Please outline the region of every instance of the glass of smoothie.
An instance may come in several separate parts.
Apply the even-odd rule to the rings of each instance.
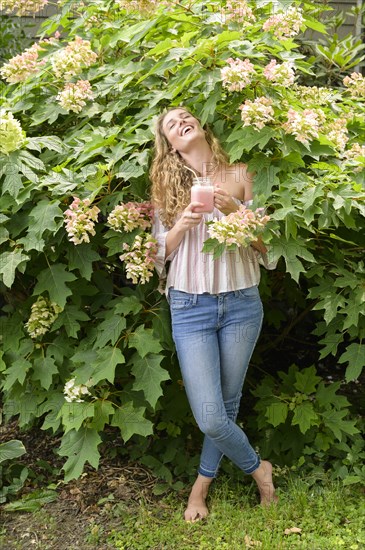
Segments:
[[[209,177],[193,177],[193,184],[191,188],[191,202],[196,201],[202,203],[203,207],[199,207],[199,211],[209,213],[213,212],[214,206],[214,187]]]

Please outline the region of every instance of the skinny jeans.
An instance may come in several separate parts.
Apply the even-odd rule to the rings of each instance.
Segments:
[[[249,362],[261,330],[263,315],[262,304],[257,285],[249,288],[217,294],[192,294],[169,288],[169,299],[172,323],[172,332],[184,384],[193,415],[201,431],[205,434],[198,473],[207,477],[216,477],[221,459],[225,455],[245,473],[251,474],[260,466],[260,457],[251,446],[245,433],[236,423],[242,393],[242,389]]]

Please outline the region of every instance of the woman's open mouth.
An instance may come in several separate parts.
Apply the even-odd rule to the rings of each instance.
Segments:
[[[180,135],[182,136],[184,136],[188,133],[193,130],[193,126],[189,125],[186,126],[182,129]]]

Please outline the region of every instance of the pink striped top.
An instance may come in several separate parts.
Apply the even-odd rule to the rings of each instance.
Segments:
[[[260,263],[268,269],[276,268],[276,262],[270,261],[267,254],[262,254],[252,247],[240,247],[232,251],[225,251],[220,258],[213,260],[212,254],[202,253],[203,242],[209,238],[208,227],[205,222],[214,219],[221,219],[225,215],[215,208],[212,213],[204,215],[199,225],[187,231],[178,247],[165,259],[165,248],[166,236],[168,231],[159,219],[158,211],[156,213],[152,232],[158,243],[158,251],[155,266],[160,278],[160,285],[159,290],[167,294],[170,287],[186,292],[200,294],[205,293],[216,294],[250,287],[258,284],[260,280]],[[166,274],[166,265],[169,261],[170,263],[167,275]],[[251,200],[244,204],[252,204]]]

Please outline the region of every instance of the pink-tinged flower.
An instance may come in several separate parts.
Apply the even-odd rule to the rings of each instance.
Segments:
[[[224,67],[221,71],[221,77],[223,82],[223,86],[227,88],[230,91],[240,91],[251,83],[252,79],[251,75],[255,75],[255,70],[253,65],[247,58],[243,61],[239,59],[235,59],[229,58],[227,60],[228,66]]]
[[[133,12],[133,11],[141,13],[149,13],[153,12],[161,5],[168,7],[171,2],[167,1],[153,0],[116,0],[115,3],[122,9],[124,9],[129,12]]]
[[[45,7],[44,6],[48,4],[48,0],[2,0],[1,4],[1,8],[7,10],[5,11],[9,13],[15,11],[17,16],[29,15],[33,15]]]
[[[239,108],[241,111],[241,117],[244,123],[243,126],[253,126],[259,130],[263,128],[267,123],[274,121],[273,114],[274,116],[274,111],[272,105],[272,99],[264,97],[260,97],[252,101],[247,99]]]
[[[89,199],[82,200],[77,197],[73,197],[74,199],[69,209],[64,212],[66,231],[70,241],[76,245],[85,242],[90,242],[90,235],[94,236],[95,232],[94,225],[98,218],[99,208],[96,206],[89,208],[91,203]]]
[[[280,40],[293,37],[300,32],[300,28],[304,21],[301,9],[295,6],[291,6],[284,12],[280,12],[271,16],[263,25],[263,30],[273,32],[276,38]]]
[[[88,67],[94,63],[97,58],[97,54],[91,50],[90,41],[81,38],[76,36],[74,40],[67,45],[67,47],[62,49],[54,54],[54,56],[51,62],[55,76],[58,78],[64,78],[65,80],[69,80],[74,76],[80,73],[84,67]]]
[[[347,88],[353,98],[365,98],[365,78],[359,73],[353,72],[351,76],[347,76],[343,79],[343,83]]]
[[[80,80],[75,83],[67,83],[62,91],[57,95],[56,99],[60,104],[66,111],[71,111],[79,113],[86,104],[86,100],[90,100],[94,98],[90,83],[88,80]]]
[[[107,224],[116,231],[121,232],[130,232],[135,229],[140,228],[144,230],[149,228],[152,226],[153,212],[153,208],[151,202],[145,202],[141,203],[135,202],[130,202],[118,204],[108,216]]]
[[[243,28],[248,26],[256,21],[256,17],[254,15],[252,10],[245,0],[227,0],[223,15],[226,22],[231,20],[236,21],[242,24]]]
[[[241,205],[238,210],[224,217],[209,224],[208,230],[210,237],[228,246],[234,245],[237,246],[247,246],[257,239],[258,235],[262,232],[265,226],[271,217],[264,214],[264,209],[260,208],[253,211]]]
[[[343,151],[349,139],[348,137],[347,122],[347,118],[339,118],[332,121],[325,125],[323,132],[329,140],[335,144],[336,149]]]
[[[294,82],[295,78],[295,73],[293,69],[293,64],[290,62],[284,62],[281,64],[277,64],[276,60],[273,59],[264,69],[263,75],[264,73],[265,78],[272,82],[273,85],[279,85],[287,87],[292,86]]]
[[[136,236],[132,245],[124,243],[123,246],[124,253],[119,257],[124,263],[126,271],[126,277],[132,280],[134,284],[140,283],[143,284],[149,281],[153,274],[156,256],[157,254],[157,240],[148,233],[143,233]]]
[[[45,62],[44,60],[38,61],[39,50],[42,48],[36,43],[22,53],[10,59],[0,70],[1,75],[8,83],[16,83],[24,81],[31,75],[39,71],[41,67]]]
[[[287,121],[282,125],[286,133],[294,135],[296,140],[306,145],[312,140],[319,137],[319,128],[325,123],[326,119],[324,112],[320,109],[305,109],[301,112],[295,111],[294,109],[290,108],[287,114]]]

